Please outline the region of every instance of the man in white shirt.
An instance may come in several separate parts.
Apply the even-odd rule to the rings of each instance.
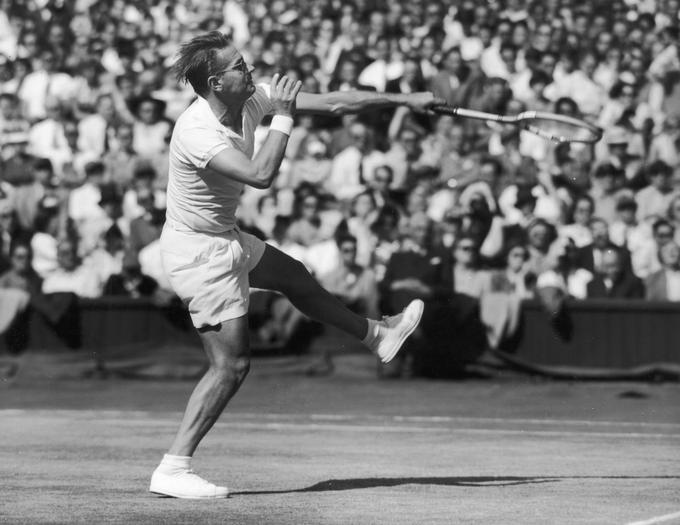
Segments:
[[[200,97],[177,119],[170,146],[170,166],[167,199],[167,217],[161,240],[163,263],[173,289],[188,307],[209,359],[210,367],[192,394],[173,444],[152,476],[149,491],[167,496],[198,499],[225,498],[229,491],[204,480],[191,471],[191,456],[245,378],[249,368],[248,317],[249,287],[271,289],[285,294],[299,310],[318,321],[329,323],[361,340],[376,352],[384,362],[390,361],[419,323],[423,308],[423,301],[414,301],[399,315],[380,322],[366,319],[350,311],[335,297],[323,289],[310,275],[303,264],[237,228],[235,214],[244,185],[267,189],[273,183],[284,155],[296,108],[307,112],[340,114],[405,104],[422,112],[441,102],[428,92],[402,95],[350,91],[317,95],[299,92],[301,84],[275,74],[270,85],[253,83],[248,66],[226,36],[216,31],[193,38],[182,46],[175,67],[179,78],[190,83]],[[266,114],[274,114],[267,136],[254,157],[254,130]]]

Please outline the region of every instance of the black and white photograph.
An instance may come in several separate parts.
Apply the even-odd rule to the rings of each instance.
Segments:
[[[680,525],[680,0],[0,0],[0,524],[487,525]]]

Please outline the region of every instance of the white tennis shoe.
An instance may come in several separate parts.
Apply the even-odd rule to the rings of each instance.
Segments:
[[[424,308],[424,302],[418,298],[409,303],[401,313],[394,316],[386,316],[378,324],[378,334],[371,346],[383,363],[387,363],[395,357],[405,341],[413,332],[418,325],[422,316]]]
[[[228,497],[228,488],[217,486],[200,477],[190,469],[175,470],[172,474],[161,472],[157,468],[152,475],[149,491],[153,493],[177,498],[190,499],[219,499]]]

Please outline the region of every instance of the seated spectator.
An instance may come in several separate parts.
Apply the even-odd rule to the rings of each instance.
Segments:
[[[677,194],[673,191],[672,177],[673,169],[664,162],[659,160],[649,165],[646,171],[649,182],[649,185],[638,192],[635,198],[638,205],[637,218],[639,222],[651,222],[660,217],[665,216],[668,210],[670,203]]]
[[[357,263],[365,267],[369,266],[372,261],[372,257],[375,245],[375,239],[371,231],[370,227],[375,220],[378,210],[373,195],[370,191],[364,191],[352,199],[348,218],[346,219],[348,232],[357,239]]]
[[[479,268],[479,249],[475,238],[468,235],[462,235],[456,241],[454,245],[453,254],[454,265],[453,272],[453,290],[457,293],[462,294],[479,299],[483,295],[491,290],[491,274],[487,271]]]
[[[317,135],[309,135],[301,144],[301,153],[300,157],[293,160],[290,169],[290,174],[285,183],[277,181],[277,187],[286,187],[295,188],[304,182],[312,184],[320,188],[327,182],[330,176],[332,167],[332,162],[328,155],[328,147],[324,141]]]
[[[88,266],[94,270],[98,275],[99,282],[102,284],[106,283],[110,276],[122,273],[123,260],[125,255],[126,243],[123,234],[118,226],[114,224],[103,234],[103,246],[99,246],[84,259],[83,264]]]
[[[401,215],[397,208],[386,206],[380,209],[375,221],[371,226],[371,231],[374,237],[374,250],[372,260],[372,266],[376,274],[376,277],[379,282],[383,279],[387,265],[391,257],[400,248],[399,237],[399,226]]]
[[[72,190],[69,197],[68,206],[68,216],[73,220],[79,235],[81,255],[85,255],[92,251],[97,245],[101,234],[109,225],[108,218],[99,204],[101,199],[101,187],[104,181],[105,167],[102,162],[90,162],[85,167],[86,179],[82,185]]]
[[[11,246],[14,241],[23,235],[16,220],[13,204],[8,196],[0,187],[0,273],[10,267],[10,258]]]
[[[648,242],[651,232],[651,228],[649,224],[640,224],[637,220],[637,202],[631,196],[623,196],[618,202],[616,208],[618,218],[609,226],[609,233],[611,241],[615,244],[630,250],[633,263],[636,259],[636,253]]]
[[[602,254],[601,269],[587,285],[587,298],[609,298],[628,299],[643,298],[645,294],[644,286],[641,280],[633,274],[630,270],[626,268],[624,256],[619,248],[606,248]]]
[[[578,267],[583,268],[594,274],[603,272],[603,258],[606,251],[619,248],[610,241],[608,225],[603,219],[597,217],[592,219],[590,225],[593,239],[592,243],[577,249],[577,263]],[[623,247],[619,253],[624,269],[631,269],[631,261],[630,252]]]
[[[536,283],[536,287],[542,300],[546,303],[546,297],[556,295],[562,298],[570,297],[576,299],[587,299],[587,285],[593,278],[593,273],[578,266],[578,250],[573,240],[569,238],[560,238],[552,245],[549,258],[551,267],[539,275]],[[554,313],[560,309],[549,299],[548,310]]]
[[[344,149],[333,158],[331,173],[324,187],[325,191],[335,196],[340,200],[348,200],[364,190],[369,177],[373,174],[376,167],[384,164],[383,154],[374,148],[372,135],[366,125],[355,121],[349,128],[352,144]]]
[[[506,257],[506,268],[493,271],[490,278],[490,291],[493,293],[505,293],[514,295],[523,298],[529,298],[533,296],[533,289],[535,285],[536,276],[527,270],[526,263],[529,257],[529,253],[527,247],[521,244],[517,244],[508,249]]]
[[[159,208],[165,203],[165,196],[164,192],[154,188],[157,175],[155,168],[145,163],[140,163],[136,168],[133,174],[132,184],[123,195],[122,210],[122,219],[129,224],[136,218],[144,215],[147,211],[138,201],[138,194],[148,195],[150,192],[153,193],[154,204]]]
[[[374,319],[379,318],[377,284],[375,276],[372,270],[356,263],[358,240],[350,234],[341,234],[336,239],[341,258],[341,262],[336,269],[324,275],[319,275],[319,282],[328,291],[339,298],[348,307],[362,316]]]
[[[661,269],[651,274],[645,279],[646,299],[657,301],[680,301],[680,246],[675,242],[668,242],[659,249],[659,258],[662,265]]]
[[[660,249],[666,244],[673,241],[675,233],[672,225],[665,219],[658,219],[652,225],[652,239],[647,238],[634,252],[633,267],[634,274],[643,279],[651,274],[656,272],[662,268],[659,258]]]
[[[542,219],[535,219],[527,228],[527,237],[529,256],[527,263],[527,270],[537,275],[539,275],[551,268],[551,262],[548,256],[550,248],[557,236],[554,226]]]
[[[106,168],[106,178],[107,182],[115,184],[116,188],[121,194],[131,186],[134,174],[137,167],[140,163],[140,157],[133,147],[133,128],[130,124],[122,123],[115,130],[116,147],[109,150],[102,158]]]
[[[142,98],[136,102],[134,110],[136,119],[133,125],[133,149],[142,157],[152,159],[159,152],[164,150],[165,146],[165,137],[171,127],[170,123],[162,118],[165,108],[165,103],[148,96]]]
[[[156,208],[152,191],[148,190],[141,190],[137,192],[137,202],[144,210],[144,214],[132,220],[130,224],[129,247],[132,253],[136,256],[140,251],[151,243],[159,239],[165,218],[165,212]]]
[[[676,243],[680,244],[680,195],[675,195],[671,201],[669,205],[667,213],[667,217],[671,225],[673,226],[675,233],[674,239]]]
[[[631,195],[631,191],[623,189],[625,178],[624,172],[610,163],[604,163],[597,167],[593,175],[593,187],[590,193],[595,205],[595,214],[607,223],[613,223],[616,219],[616,204],[623,194]]]
[[[47,275],[42,284],[42,293],[47,294],[68,292],[84,298],[95,298],[101,295],[101,284],[96,272],[89,266],[82,265],[78,253],[77,243],[67,238],[59,241],[57,249],[58,268]]]
[[[594,200],[588,195],[581,195],[575,199],[573,209],[573,220],[570,224],[564,225],[559,227],[559,233],[561,237],[568,237],[573,240],[577,248],[583,247],[592,243],[592,235],[590,227],[590,222],[593,216],[594,210]]]
[[[322,229],[320,213],[321,200],[318,194],[313,191],[299,193],[296,197],[295,208],[293,216],[293,221],[288,230],[288,238],[294,242],[304,246],[309,246],[327,239]]]
[[[453,289],[452,284],[453,275],[449,258],[445,253],[432,244],[433,230],[432,224],[425,214],[416,214],[408,219],[401,227],[402,241],[399,250],[392,254],[387,264],[384,277],[380,283],[381,301],[381,311],[388,315],[398,311],[415,298],[434,300],[450,296]]]
[[[10,268],[0,275],[0,289],[18,289],[26,292],[33,296],[41,292],[41,279],[33,269],[31,265],[32,259],[32,253],[30,243],[22,240],[19,240],[11,246],[10,258],[11,264]]]
[[[158,283],[152,278],[142,273],[140,265],[136,258],[129,252],[123,259],[120,273],[111,274],[105,282],[103,289],[103,296],[124,296],[134,298],[147,297],[151,297],[158,288]]]

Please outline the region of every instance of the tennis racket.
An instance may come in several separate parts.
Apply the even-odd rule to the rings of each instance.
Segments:
[[[558,143],[569,143],[573,142],[590,144],[595,143],[601,139],[603,132],[601,128],[578,119],[562,115],[544,112],[528,111],[511,116],[507,116],[489,113],[446,105],[438,105],[431,108],[435,112],[441,114],[516,125],[520,128],[535,134],[547,140]]]

